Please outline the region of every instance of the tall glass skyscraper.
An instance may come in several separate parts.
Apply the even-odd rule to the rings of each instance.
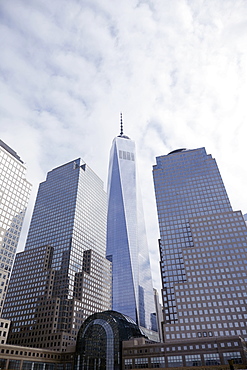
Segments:
[[[9,337],[9,343],[44,348],[52,348],[56,350],[65,350],[71,345],[75,344],[76,335],[83,321],[90,315],[95,312],[111,309],[111,263],[105,258],[107,201],[103,183],[87,164],[80,159],[76,159],[49,172],[46,181],[40,184],[26,244],[25,251],[17,255],[3,312],[3,317],[12,320],[12,330]]]
[[[164,337],[165,341],[169,341],[194,338],[217,337],[240,335],[247,340],[246,324],[247,314],[247,229],[241,212],[232,210],[221,176],[216,163],[212,156],[207,154],[204,148],[192,150],[179,149],[163,156],[157,157],[157,163],[153,169],[160,233],[161,274],[163,289],[163,302],[165,314]]]
[[[132,318],[137,324],[144,328],[152,329],[151,314],[155,312],[154,298],[149,257],[141,199],[137,181],[136,164],[135,143],[126,136],[121,128],[121,134],[113,140],[110,156],[108,183],[108,206],[107,229],[107,257],[112,263],[113,284],[112,303],[113,309]]]
[[[31,189],[31,185],[25,178],[26,168],[23,162],[14,150],[12,149],[1,140],[0,141],[0,317],[7,289],[11,270],[15,255],[26,209]]]

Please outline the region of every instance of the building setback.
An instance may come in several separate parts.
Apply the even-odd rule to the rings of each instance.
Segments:
[[[12,324],[8,339],[8,343],[40,348],[48,348],[60,351],[66,351],[71,346],[75,345],[76,335],[83,321],[93,313],[111,308],[111,264],[105,257],[106,233],[106,194],[103,189],[103,183],[93,171],[80,159],[76,159],[49,172],[46,181],[40,184],[28,235],[25,250],[17,255],[3,312],[3,317],[11,320]]]
[[[26,209],[31,189],[31,185],[25,178],[26,168],[22,161],[15,151],[12,149],[1,140],[0,141],[0,317],[2,310],[8,285],[11,270],[15,256],[21,230]]]
[[[239,336],[247,340],[246,324],[247,314],[246,310],[247,294],[247,229],[241,211],[233,212],[216,163],[212,156],[207,154],[204,148],[192,150],[179,149],[163,156],[157,157],[157,163],[153,169],[154,182],[160,231],[160,249],[163,302],[164,308],[164,342],[193,339],[198,339]]]
[[[112,262],[113,280],[112,309],[130,317],[140,326],[149,330],[153,329],[158,330],[152,324],[152,313],[155,313],[154,299],[150,265],[144,220],[141,199],[137,181],[136,164],[135,143],[127,136],[123,134],[122,125],[120,135],[113,140],[110,156],[108,183],[108,206],[107,229],[107,258]]]

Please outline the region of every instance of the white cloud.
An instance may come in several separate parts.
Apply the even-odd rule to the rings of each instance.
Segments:
[[[80,155],[106,183],[109,151],[112,139],[119,131],[119,112],[123,110],[126,133],[137,142],[139,169],[153,270],[155,271],[155,286],[158,286],[158,232],[151,172],[156,157],[179,147],[194,148],[203,146],[216,158],[234,208],[247,212],[245,149],[246,145],[247,43],[246,0],[226,0],[222,2],[195,0],[191,1],[181,0],[176,1],[160,0],[155,2],[129,0],[117,2],[91,0],[51,1],[38,0],[31,2],[14,0],[0,4],[0,36],[1,40],[0,79],[0,113],[2,118],[0,124],[2,139],[15,149],[27,164],[29,178],[35,185],[44,180],[47,171]]]

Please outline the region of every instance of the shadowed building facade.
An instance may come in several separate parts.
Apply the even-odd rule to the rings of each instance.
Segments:
[[[241,211],[234,212],[229,201],[222,179],[215,160],[202,148],[193,150],[180,149],[163,156],[157,157],[157,163],[153,169],[154,182],[160,231],[160,250],[162,286],[165,325],[164,326],[164,338],[166,342],[185,339],[216,337],[242,336],[246,341],[247,337],[246,326],[247,312],[246,308],[247,292],[247,229]]]
[[[117,311],[130,317],[140,326],[149,330],[154,329],[152,326],[152,315],[155,311],[154,299],[150,265],[144,220],[140,193],[138,187],[136,165],[135,143],[130,138],[123,134],[122,125],[120,135],[113,140],[110,156],[108,183],[108,205],[107,228],[107,257],[112,263],[113,284],[112,303],[112,308]]]
[[[1,140],[0,141],[0,318],[8,285],[11,270],[15,256],[21,230],[26,209],[31,189],[31,185],[25,178],[26,168],[23,162],[14,150],[12,149]]]
[[[42,348],[51,348],[64,351],[75,344],[76,335],[82,323],[90,314],[111,308],[111,263],[105,258],[106,232],[106,194],[103,188],[103,183],[93,171],[80,159],[76,159],[49,172],[46,181],[40,184],[24,252],[19,253],[16,258],[3,312],[3,317],[13,320],[8,342],[12,344],[19,344]]]
[[[75,358],[75,370],[93,369],[102,370],[118,370],[123,369],[121,364],[122,360],[122,342],[130,339],[144,337],[143,333],[133,320],[127,316],[114,311],[107,311],[93,314],[83,324],[78,334]]]

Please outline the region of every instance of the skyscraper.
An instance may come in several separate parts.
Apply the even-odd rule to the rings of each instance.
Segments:
[[[19,239],[25,213],[31,189],[31,185],[25,178],[26,169],[22,161],[15,151],[12,149],[1,140],[0,141],[0,317],[8,285],[9,278]]]
[[[144,328],[152,329],[151,315],[155,310],[153,291],[149,257],[143,214],[141,199],[137,181],[135,143],[129,137],[123,134],[122,121],[120,135],[113,140],[110,156],[108,183],[108,205],[107,228],[107,257],[112,263],[113,284],[112,303],[113,309],[132,318],[137,324]]]
[[[65,351],[69,346],[74,344],[77,333],[82,323],[91,313],[111,309],[111,264],[105,257],[106,235],[106,194],[103,188],[103,183],[87,164],[80,159],[76,159],[49,172],[46,181],[40,184],[24,252],[17,255],[2,316],[13,321],[12,330],[9,337],[9,343],[45,348],[52,348]]]
[[[165,314],[164,337],[165,341],[169,341],[193,338],[218,337],[240,335],[247,340],[246,324],[247,314],[246,300],[247,294],[247,229],[241,212],[232,210],[221,176],[216,163],[212,156],[207,154],[204,148],[192,150],[179,149],[163,156],[157,157],[157,163],[153,169],[154,182],[160,231],[160,245],[161,271],[163,290],[163,302]]]

